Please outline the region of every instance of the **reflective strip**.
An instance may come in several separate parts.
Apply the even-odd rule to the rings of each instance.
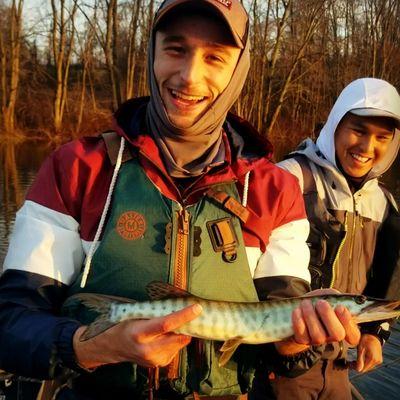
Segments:
[[[83,260],[84,254],[78,229],[79,225],[72,217],[50,209],[31,201],[26,201],[21,209],[17,212],[13,233],[10,239],[10,244],[4,264],[4,269],[15,269],[40,274],[59,281],[65,284],[70,284],[76,277],[80,270]]]

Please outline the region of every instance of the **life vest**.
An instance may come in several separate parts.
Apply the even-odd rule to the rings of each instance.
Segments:
[[[303,195],[308,219],[310,223],[310,232],[307,242],[310,249],[310,259],[309,268],[311,275],[311,288],[315,289],[332,287],[335,278],[334,273],[335,263],[341,248],[346,238],[346,225],[343,221],[343,216],[336,211],[328,209],[318,194],[316,184],[307,158],[299,154],[292,156],[300,165],[303,177]],[[376,239],[372,265],[367,274],[367,284],[363,291],[366,295],[382,298],[389,298],[393,299],[400,298],[400,216],[392,196],[384,186],[379,184],[385,194],[390,206],[388,215],[379,228]]]
[[[239,219],[218,200],[218,193],[234,202],[240,199],[234,182],[213,185],[211,194],[205,195],[195,204],[184,206],[164,196],[146,175],[137,158],[133,157],[122,164],[101,242],[93,257],[89,278],[84,289],[80,288],[80,276],[69,290],[69,296],[83,291],[126,297],[137,300],[147,300],[146,285],[152,281],[169,282],[203,298],[232,301],[258,301],[248,263]],[[176,374],[168,380],[175,393],[186,394],[193,392],[213,396],[239,394],[250,388],[255,366],[254,352],[242,352],[243,357],[234,357],[223,367],[218,366],[220,342],[205,341],[201,353],[201,360],[196,352],[194,339],[191,344],[180,353]],[[136,394],[137,398],[147,390],[147,371],[129,362],[116,365],[107,365],[90,374],[83,374],[75,380],[75,385],[85,392],[93,393],[94,388],[97,393],[128,391]],[[86,324],[91,323],[97,315],[81,304],[77,304],[64,312]],[[225,239],[227,229],[230,240]],[[233,238],[235,243],[227,243]]]
[[[307,160],[304,156],[296,155],[293,158],[298,162],[301,168],[303,176],[303,195],[307,216],[310,223],[310,233],[307,241],[310,251],[310,259],[309,268],[311,276],[311,289],[327,288],[331,287],[333,282],[333,269],[337,253],[345,236],[345,226],[336,217],[332,211],[328,210],[318,193],[315,181],[311,170]]]

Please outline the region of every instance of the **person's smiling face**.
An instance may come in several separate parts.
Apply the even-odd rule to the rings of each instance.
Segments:
[[[384,117],[368,117],[360,116],[349,113],[341,120],[335,133],[335,147],[337,160],[346,174],[354,178],[360,178],[364,176],[378,163],[383,159],[386,154],[393,139],[395,123],[392,119]]]
[[[241,50],[235,45],[227,27],[219,20],[200,15],[188,15],[183,17],[175,16],[168,25],[156,32],[154,60],[154,73],[162,100],[171,123],[177,127],[183,129],[191,127],[209,108],[216,99],[224,90],[230,81],[238,61]]]

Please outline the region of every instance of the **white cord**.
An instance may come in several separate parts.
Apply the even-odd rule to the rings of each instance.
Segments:
[[[80,287],[84,288],[86,284],[90,270],[92,259],[100,237],[102,232],[105,220],[111,203],[111,199],[117,179],[118,173],[120,169],[122,163],[122,159],[125,146],[125,140],[122,136],[121,139],[120,146],[117,161],[115,166],[106,201],[96,233],[86,258],[85,263],[84,269],[81,281]]]
[[[244,186],[242,202],[242,204],[245,208],[247,206],[248,196],[249,182],[250,172],[252,171],[248,171],[245,176]]]

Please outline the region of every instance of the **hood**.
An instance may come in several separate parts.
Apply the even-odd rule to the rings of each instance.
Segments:
[[[331,110],[326,123],[322,129],[316,143],[317,149],[332,166],[337,169],[335,154],[335,146],[334,135],[338,125],[347,112],[354,110],[358,110],[373,109],[369,115],[376,114],[391,116],[399,121],[400,117],[400,97],[396,89],[386,81],[373,78],[362,78],[352,82],[342,91]],[[385,157],[378,163],[374,166],[366,178],[371,179],[381,175],[392,165],[398,153],[400,140],[400,133],[399,129],[395,129],[394,137],[390,147]]]

